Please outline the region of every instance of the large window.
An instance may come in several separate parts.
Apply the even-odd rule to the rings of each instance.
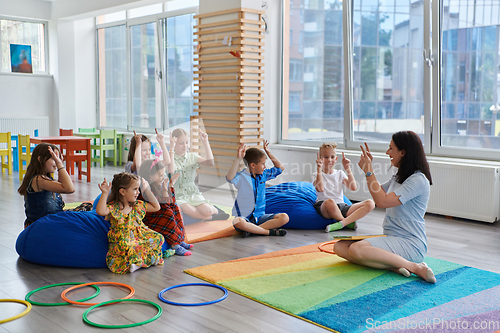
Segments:
[[[193,30],[195,21],[192,14],[190,14],[162,19],[161,26],[163,30],[163,36],[166,36],[164,54],[164,62],[166,65],[166,85],[168,105],[168,122],[170,127],[184,123],[189,121],[189,117],[193,114],[193,93],[194,89],[193,81],[194,49]]]
[[[100,119],[99,123],[101,127],[127,128],[127,81],[126,77],[127,73],[126,48],[126,25],[120,25],[112,27],[99,29],[97,30],[98,52],[98,78]]]
[[[343,137],[343,75],[342,16],[343,10],[341,1],[322,1],[290,0],[288,31],[289,36],[284,43],[285,52],[289,53],[289,60],[286,85],[288,97],[283,112],[283,138],[290,140],[322,140],[326,139],[339,140]]]
[[[500,109],[500,21],[499,2],[478,2],[471,0],[444,0],[442,8],[442,55],[441,78],[441,145],[445,147],[462,147],[490,149],[500,149],[500,120],[498,116]]]
[[[134,128],[142,128],[153,129],[162,127],[161,110],[161,88],[160,81],[155,78],[160,68],[158,52],[158,38],[156,30],[156,22],[130,26],[131,64],[131,81],[132,113],[131,126]]]
[[[423,80],[423,1],[398,0],[393,1],[354,0],[353,21],[353,92],[352,117],[353,139],[357,141],[380,141],[389,142],[392,134],[397,131],[410,129],[419,134],[423,134],[424,127]]]
[[[393,133],[400,130],[412,130],[420,135],[428,152],[446,156],[498,158],[500,150],[500,93],[500,3],[496,1],[450,0],[437,1],[423,0],[355,0],[348,2],[337,0],[310,1],[306,0],[284,0],[284,30],[283,47],[289,58],[283,65],[283,101],[281,142],[334,141],[347,147],[356,147],[363,141],[386,145]]]
[[[0,72],[11,72],[11,52],[10,44],[30,45],[31,49],[32,73],[47,73],[46,45],[45,27],[47,26],[43,23],[31,22],[15,20],[0,19],[0,46],[1,50],[0,57],[1,65]]]
[[[135,129],[145,132],[154,132],[154,128],[163,129],[188,121],[193,112],[193,72],[194,60],[193,53],[194,41],[193,32],[195,21],[191,10],[185,9],[180,1],[176,1],[176,15],[161,13],[162,5],[148,6],[131,11],[122,12],[97,18],[99,106],[99,126],[125,129],[130,130]],[[191,1],[186,4],[195,3]]]

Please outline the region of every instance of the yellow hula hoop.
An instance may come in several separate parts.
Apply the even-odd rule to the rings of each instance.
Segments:
[[[26,309],[21,313],[12,317],[6,319],[0,320],[0,324],[8,322],[19,318],[25,315],[29,312],[31,311],[32,307],[31,303],[28,302],[24,300],[16,299],[0,299],[0,302],[14,302],[24,304],[26,307]]]

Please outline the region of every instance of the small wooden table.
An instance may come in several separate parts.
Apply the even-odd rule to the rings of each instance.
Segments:
[[[121,133],[117,133],[117,137],[118,137],[117,141],[118,157],[118,165],[122,165],[122,154],[123,146],[122,148],[123,142],[123,134]],[[100,132],[98,131],[94,131],[96,132],[77,132],[72,135],[82,137],[93,139],[94,140],[100,137]],[[105,160],[106,162],[106,157]]]
[[[30,138],[30,143],[38,144],[43,142],[50,143],[57,145],[66,144],[64,145],[68,146],[68,142],[73,141],[86,141],[87,161],[87,171],[79,170],[81,174],[86,175],[87,179],[87,183],[91,181],[91,153],[90,144],[91,140],[90,138],[86,138],[75,136],[52,136],[50,137],[34,137]]]

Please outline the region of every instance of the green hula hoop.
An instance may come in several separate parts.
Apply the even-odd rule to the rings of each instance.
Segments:
[[[161,316],[163,311],[161,307],[157,304],[148,300],[136,299],[120,299],[118,300],[112,300],[100,303],[92,306],[86,310],[83,314],[83,318],[84,322],[90,325],[95,326],[101,328],[107,328],[111,329],[120,328],[125,328],[134,327],[146,324],[153,321],[157,319]],[[88,315],[92,310],[105,305],[112,304],[120,303],[121,302],[140,302],[152,305],[157,308],[158,312],[155,316],[147,320],[141,322],[129,324],[119,325],[108,325],[98,324],[93,322],[88,319]]]
[[[29,302],[34,305],[43,306],[57,306],[68,305],[71,304],[67,302],[55,303],[43,303],[30,300],[30,297],[35,293],[44,289],[46,289],[58,286],[67,285],[75,285],[84,284],[81,282],[66,282],[68,283],[63,283],[53,284],[42,287],[41,287],[30,292],[25,296],[25,300]],[[84,302],[93,298],[94,298],[100,294],[100,288],[96,285],[91,285],[91,287],[95,288],[96,292],[92,295],[86,298],[79,300],[80,302]]]

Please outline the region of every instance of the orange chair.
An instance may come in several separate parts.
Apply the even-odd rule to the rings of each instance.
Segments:
[[[91,164],[89,160],[87,164],[87,169],[85,172],[82,167],[82,162],[87,162],[87,142],[83,141],[69,141],[66,147],[66,151],[67,153],[65,159],[67,168],[73,170],[74,163],[77,163],[78,171],[78,179],[81,180],[82,178],[82,174],[87,176],[87,182],[90,182],[90,174]],[[81,153],[81,151],[85,151],[85,153]]]
[[[19,134],[18,137],[18,150],[19,176],[19,180],[23,180],[25,173],[26,175],[26,170],[30,162],[31,158],[30,140],[30,136],[28,135],[23,135]],[[26,169],[24,169],[23,165],[25,160],[26,164]]]
[[[73,129],[60,129],[59,132],[59,136],[73,136]],[[67,153],[66,150],[65,152],[66,148],[64,144],[61,144],[60,147],[61,153],[64,159],[65,159]],[[71,164],[71,166],[67,168],[68,173],[72,175],[74,174],[73,164]]]
[[[73,129],[60,129],[59,131],[59,135],[62,136],[73,136]]]

